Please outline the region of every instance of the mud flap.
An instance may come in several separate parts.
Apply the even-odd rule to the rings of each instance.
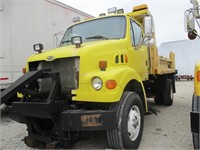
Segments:
[[[199,123],[200,119],[199,121],[200,115],[200,113],[198,112],[193,111],[193,112],[190,113],[191,123],[191,131],[194,133],[199,133],[200,132],[199,129]]]

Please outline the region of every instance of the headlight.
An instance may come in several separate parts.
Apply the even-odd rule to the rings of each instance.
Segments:
[[[103,83],[101,79],[97,77],[94,77],[92,80],[92,85],[95,90],[100,90],[102,87]]]

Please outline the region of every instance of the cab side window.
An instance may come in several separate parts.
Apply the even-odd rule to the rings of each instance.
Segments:
[[[137,46],[139,43],[141,39],[142,33],[141,27],[135,22],[132,20],[131,21],[131,35],[133,46]]]

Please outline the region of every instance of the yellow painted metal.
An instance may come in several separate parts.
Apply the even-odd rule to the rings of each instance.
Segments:
[[[200,96],[200,83],[197,79],[197,72],[199,72],[200,70],[200,60],[199,60],[196,65],[195,68],[194,82],[194,93],[196,96]]]
[[[22,98],[23,95],[21,93],[17,93],[17,97],[20,98]]]
[[[85,101],[94,102],[92,101],[99,102],[115,102],[119,101],[123,92],[125,87],[130,80],[134,79],[140,82],[141,82],[140,78],[136,72],[132,69],[125,66],[118,66],[114,67],[111,67],[109,68],[105,71],[97,71],[85,74],[80,74],[80,81],[85,81],[79,83],[79,87],[78,90],[73,90],[72,94],[74,94],[77,96],[73,97],[73,100],[78,101]],[[100,77],[103,82],[103,88],[98,91],[94,90],[92,87],[92,79],[95,77]],[[106,81],[108,81],[109,80],[114,80],[117,82],[117,86],[115,89],[111,90],[107,89],[105,85]]]

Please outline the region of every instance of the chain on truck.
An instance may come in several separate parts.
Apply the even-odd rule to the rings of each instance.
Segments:
[[[72,143],[75,137],[76,133],[83,131],[92,131],[103,130],[107,132],[107,136],[108,142],[111,148],[120,149],[135,149],[139,146],[143,133],[144,119],[144,115],[148,110],[147,98],[154,98],[156,104],[170,106],[173,104],[173,93],[175,93],[175,84],[174,80],[175,70],[175,57],[173,53],[169,53],[169,58],[165,58],[158,55],[155,38],[153,17],[149,11],[147,4],[134,7],[132,12],[125,14],[122,9],[118,10],[115,8],[109,9],[109,15],[101,14],[99,17],[77,23],[68,28],[60,44],[59,48],[47,51],[43,51],[42,43],[34,45],[34,50],[39,52],[29,58],[27,64],[27,73],[5,90],[1,97],[1,103],[11,104],[13,119],[19,122],[27,125],[28,135],[25,139],[25,143],[29,146],[36,147],[43,144],[43,148],[68,148]],[[17,92],[22,93],[22,97],[20,101],[13,101]]]
[[[191,128],[193,139],[193,145],[194,149],[200,149],[200,132],[199,128],[200,122],[199,124],[200,118],[200,59],[196,64],[194,74],[194,92],[192,100],[192,111],[190,114],[190,118]],[[200,8],[197,0],[190,0],[193,6],[193,8],[191,8],[185,11],[185,29],[187,33],[188,31],[188,38],[192,40],[196,38],[198,35],[198,39],[200,37],[195,29],[195,21],[198,26],[200,30],[200,14],[199,12]]]

